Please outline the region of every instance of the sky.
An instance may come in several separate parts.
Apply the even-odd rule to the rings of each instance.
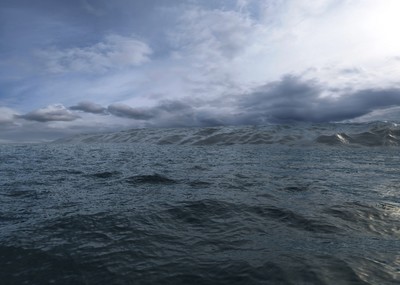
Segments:
[[[374,120],[400,120],[400,39],[398,35],[400,0],[216,0],[210,1],[202,0],[0,0],[0,142],[46,141],[73,134],[150,127],[195,127],[225,125],[256,125],[272,123],[363,121]]]

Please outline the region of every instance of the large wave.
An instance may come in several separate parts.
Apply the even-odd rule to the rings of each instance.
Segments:
[[[278,125],[222,127],[200,128],[151,129],[137,129],[108,133],[84,134],[78,135],[56,140],[55,143],[142,143],[162,145],[221,145],[244,144],[269,144],[302,145],[318,144],[333,145],[384,146],[396,146],[400,145],[400,126],[394,123],[386,122],[374,122],[359,124],[350,123],[308,124]]]

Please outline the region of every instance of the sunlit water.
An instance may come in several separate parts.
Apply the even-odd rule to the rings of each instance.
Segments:
[[[332,143],[325,144],[332,127],[327,133],[319,133],[308,143],[270,143],[219,145],[216,138],[210,143],[180,144],[170,140],[177,134],[162,135],[163,143],[90,143],[23,145],[0,145],[0,284],[378,284],[400,284],[400,147],[385,144],[373,147],[342,145],[332,131]],[[287,130],[288,134],[296,134],[295,130]],[[217,131],[200,130],[209,134]]]

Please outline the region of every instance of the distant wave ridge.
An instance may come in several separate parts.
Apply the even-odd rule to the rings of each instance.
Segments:
[[[374,146],[396,146],[400,145],[400,127],[398,124],[387,122],[359,123],[350,123],[308,124],[278,125],[222,127],[196,128],[154,129],[150,128],[144,129],[135,129],[109,133],[83,134],[56,140],[55,143],[144,143],[162,145],[205,145],[261,144],[308,145],[316,143],[334,146],[345,145]]]
[[[400,143],[400,129],[398,125],[393,123],[384,123],[382,124],[377,124],[373,125],[365,131],[353,133],[340,132],[332,135],[321,135],[316,138],[316,142],[331,145],[339,145],[350,144],[366,146],[398,146]]]

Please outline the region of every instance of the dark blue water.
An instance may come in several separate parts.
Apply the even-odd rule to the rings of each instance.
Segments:
[[[306,145],[265,144],[197,145],[128,143],[80,144],[0,145],[0,284],[378,284],[400,284],[400,156],[398,147],[365,147],[329,146],[317,143]]]

